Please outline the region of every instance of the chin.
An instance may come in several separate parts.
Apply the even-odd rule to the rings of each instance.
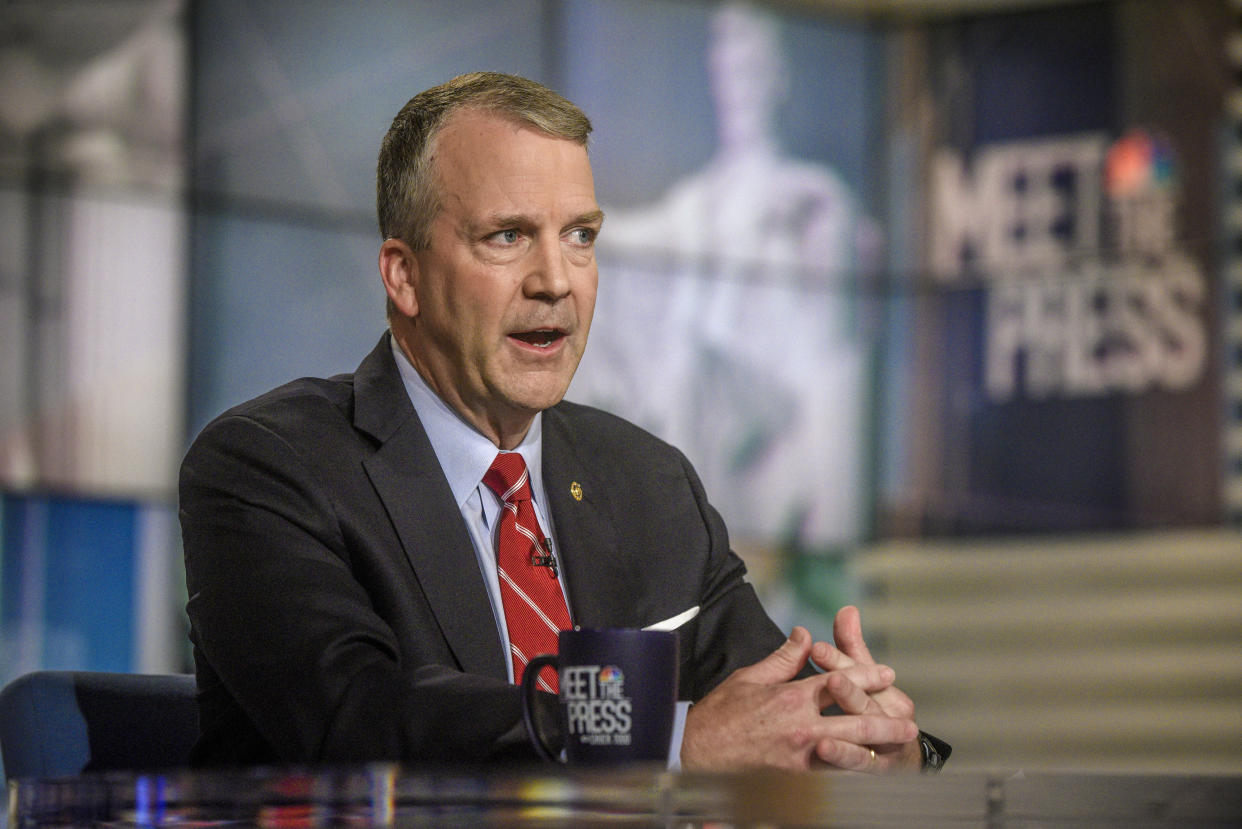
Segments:
[[[554,406],[564,398],[565,391],[563,390],[557,394],[550,394],[531,399],[527,401],[524,407],[533,413],[545,410]]]
[[[527,388],[509,397],[510,405],[533,414],[554,406],[562,400],[568,388],[568,382],[554,387],[535,389]]]

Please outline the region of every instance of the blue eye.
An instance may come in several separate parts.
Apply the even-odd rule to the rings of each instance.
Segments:
[[[570,232],[571,241],[575,244],[586,246],[592,244],[596,237],[596,231],[590,228],[576,228]]]
[[[508,229],[498,232],[496,236],[498,240],[506,244],[513,244],[517,242],[519,237],[518,231],[513,229]]]

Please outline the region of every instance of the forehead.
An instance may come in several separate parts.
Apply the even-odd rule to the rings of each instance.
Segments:
[[[478,206],[483,202],[496,209],[517,208],[522,201],[536,201],[548,206],[555,204],[574,210],[595,209],[593,179],[586,147],[574,141],[552,136],[524,123],[488,111],[467,109],[451,115],[437,136],[433,156],[442,208],[455,204]]]

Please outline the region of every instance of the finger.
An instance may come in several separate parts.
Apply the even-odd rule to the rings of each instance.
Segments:
[[[913,720],[915,716],[915,705],[909,696],[895,686],[891,686],[875,694],[872,697],[889,716]]]
[[[818,677],[822,682],[818,702],[821,710],[835,704],[848,714],[859,714],[864,713],[885,714],[883,707],[872,698],[872,694],[890,687],[895,678],[895,673],[888,666],[868,665],[856,665],[850,668],[831,672]]]
[[[847,606],[840,609],[834,619],[833,635],[837,647],[847,655],[859,662],[870,663],[875,662],[867,647],[862,634],[860,613],[856,606]]]
[[[734,673],[739,679],[767,685],[791,681],[804,667],[809,657],[812,646],[811,634],[804,627],[795,627],[790,636],[777,650],[758,662],[740,669]]]
[[[878,756],[884,759],[884,766],[894,770],[920,770],[922,766],[922,753],[917,740],[913,740],[905,744],[872,746]]]
[[[863,714],[861,715],[848,715],[826,716],[821,718],[815,732],[820,739],[828,738],[846,741],[860,746],[895,745],[903,745],[916,739],[918,730],[917,725],[912,721],[893,718],[880,714]]]
[[[891,683],[889,687],[873,692],[872,698],[884,713],[895,717],[913,719],[915,709],[911,698]],[[859,664],[852,658],[828,643],[818,642],[813,645],[810,659],[823,671],[828,672],[847,669]],[[872,710],[867,713],[876,713]],[[862,713],[850,711],[849,713]]]
[[[817,702],[820,711],[835,704],[843,713],[857,715],[867,713],[881,713],[878,705],[872,701],[866,692],[841,672],[833,672],[824,676],[824,684]]]
[[[815,756],[825,764],[845,770],[868,773],[880,773],[889,769],[892,763],[891,759],[880,755],[868,746],[855,744],[845,741],[830,738],[822,740],[816,745]]]
[[[828,765],[845,770],[870,774],[883,774],[915,767],[909,765],[902,754],[884,752],[865,745],[858,745],[845,741],[825,738],[818,743],[815,750],[815,758]]]
[[[856,664],[855,660],[831,644],[824,642],[817,642],[813,645],[810,658],[822,671],[829,671],[847,668]]]
[[[815,730],[815,751],[828,762],[843,768],[855,768],[853,762],[862,757],[839,746],[830,750],[836,757],[835,761],[829,761],[821,752],[827,741],[836,741],[862,747],[869,757],[872,748],[883,747],[885,752],[876,751],[881,757],[901,757],[900,747],[913,742],[918,735],[918,727],[908,720],[896,720],[892,717],[863,713],[863,715],[840,715],[833,717],[822,717]],[[888,763],[882,763],[881,767],[887,767]]]

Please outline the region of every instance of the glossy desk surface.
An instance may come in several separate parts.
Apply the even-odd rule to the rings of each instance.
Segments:
[[[194,827],[237,826],[298,827],[433,826],[438,827],[549,826],[711,826],[1178,827],[1242,827],[1242,777],[1073,774],[969,773],[878,778],[839,774],[778,774],[694,775],[649,768],[557,772],[547,767],[516,770],[433,770],[375,765],[340,769],[264,769],[240,771],[84,775],[76,778],[9,781],[9,827],[93,826]]]

